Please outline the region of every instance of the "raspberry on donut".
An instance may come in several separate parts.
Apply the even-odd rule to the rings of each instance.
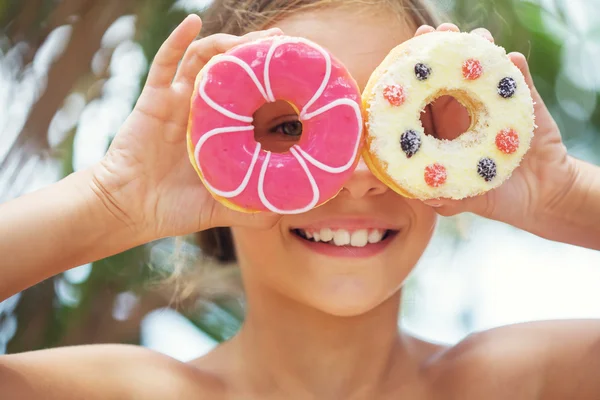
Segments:
[[[498,133],[495,140],[496,146],[500,151],[506,154],[512,154],[518,149],[519,145],[519,137],[517,133],[512,129],[504,129]]]
[[[436,164],[428,165],[425,169],[425,173],[424,177],[427,184],[432,187],[438,187],[442,185],[446,182],[447,176],[447,172],[445,167],[441,164],[435,163]]]
[[[388,102],[393,106],[399,106],[403,104],[406,99],[406,95],[405,91],[403,87],[399,85],[391,85],[386,87],[383,91],[383,95]]]
[[[480,78],[483,73],[483,68],[480,61],[473,59],[468,59],[463,63],[462,70],[464,78],[468,80],[474,80]]]
[[[375,175],[396,192],[406,197],[422,199],[444,198],[457,199],[478,195],[501,185],[519,164],[530,145],[534,129],[533,99],[521,72],[509,59],[505,50],[477,34],[450,32],[435,32],[415,37],[395,48],[377,68],[367,84],[362,97],[366,118],[366,144],[362,154],[365,162]],[[423,107],[442,96],[452,96],[468,109],[472,122],[467,132],[452,140],[443,140],[424,134],[420,118]],[[385,88],[394,85],[410,89],[410,96],[406,97],[401,107],[392,108],[382,95]]]

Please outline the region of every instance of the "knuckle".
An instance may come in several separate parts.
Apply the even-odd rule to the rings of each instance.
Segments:
[[[194,60],[198,60],[205,63],[216,55],[227,51],[239,42],[239,37],[232,35],[222,33],[218,33],[199,40],[190,45],[189,50],[190,55]]]
[[[199,41],[201,43],[197,44],[204,49],[208,50],[212,50],[214,52],[223,52],[227,50],[232,47],[240,41],[240,37],[228,34],[222,33],[218,33],[207,37]]]

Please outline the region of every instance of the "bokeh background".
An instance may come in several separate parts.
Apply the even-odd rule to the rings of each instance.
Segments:
[[[211,1],[197,0],[0,0],[0,203],[38,188],[98,161],[136,101],[155,52],[176,24],[189,12],[201,12]],[[0,303],[0,354],[74,344],[115,342],[140,344],[185,361],[198,356],[235,334],[244,316],[244,300],[235,269],[201,267],[202,297],[175,301],[173,293],[188,286],[159,284],[178,262],[195,260],[201,253],[191,240],[166,239],[65,272]],[[550,242],[502,224],[467,214],[441,220],[433,241],[406,285],[401,325],[415,334],[435,341],[454,343],[473,331],[515,322],[553,318],[600,318],[600,252]],[[498,44],[528,56],[535,83],[561,129],[566,144],[573,155],[600,165],[600,0],[432,0],[465,30],[483,26],[491,30]],[[29,248],[19,251],[36,251],[33,240]],[[173,259],[174,248],[183,256]]]

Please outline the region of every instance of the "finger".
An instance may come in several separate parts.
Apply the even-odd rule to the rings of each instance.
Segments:
[[[471,33],[479,35],[485,38],[491,42],[494,43],[495,41],[493,36],[490,31],[485,28],[477,28],[473,30],[472,29]]]
[[[270,29],[261,31],[257,31],[248,33],[242,37],[248,38],[246,39],[250,41],[251,41],[260,39],[264,37],[273,36],[283,35],[283,31],[279,28],[272,28]]]
[[[522,53],[514,52],[508,55],[508,56],[515,66],[521,71],[530,90],[532,91],[536,90],[529,68],[528,63],[525,57]]]
[[[437,137],[435,126],[433,118],[433,114],[432,105],[430,104],[423,109],[420,118],[426,135],[430,135],[434,137]]]
[[[451,140],[455,139],[468,130],[471,124],[471,117],[468,110],[457,100],[451,96],[446,95],[439,98],[432,103],[433,120],[437,138],[442,139]]]
[[[421,25],[417,30],[415,34],[415,36],[419,36],[423,34],[434,32],[435,30],[436,29],[431,26],[427,25]]]
[[[219,33],[199,40],[191,44],[186,51],[173,80],[174,85],[178,84],[193,85],[197,74],[212,57],[225,52],[234,47],[244,42],[242,37],[226,34]]]
[[[277,27],[266,31],[254,32],[240,37],[226,34],[216,34],[194,42],[187,50],[173,81],[173,85],[181,85],[191,92],[197,76],[200,71],[210,59],[219,54],[224,53],[238,45],[269,36],[281,35],[283,33]]]
[[[549,117],[550,114],[545,105],[543,100],[537,90],[534,84],[532,76],[529,69],[528,63],[525,56],[522,53],[514,52],[508,55],[508,56],[516,67],[520,70],[523,75],[528,86],[531,92],[532,98],[534,102],[534,109],[536,116],[540,116],[542,112],[543,113],[547,113]]]
[[[458,200],[446,199],[439,199],[425,200],[423,203],[433,208],[439,215],[446,216],[453,216],[465,212],[469,212],[486,217],[491,217],[492,212],[489,192],[483,195]]]
[[[444,23],[440,25],[439,25],[437,29],[437,31],[443,31],[460,32],[460,29],[455,24],[449,23]]]
[[[161,46],[155,57],[150,69],[147,82],[148,85],[156,87],[166,86],[170,85],[177,70],[178,64],[189,45],[200,32],[202,25],[201,19],[196,15],[189,15],[171,34]]]

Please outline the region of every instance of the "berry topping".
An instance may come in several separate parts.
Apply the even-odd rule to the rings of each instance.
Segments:
[[[412,130],[408,130],[402,134],[400,141],[401,147],[405,154],[406,154],[407,158],[411,158],[415,154],[417,153],[420,148],[421,144],[421,137],[416,131]]]
[[[474,59],[468,59],[463,63],[462,70],[464,78],[468,80],[475,80],[479,78],[483,73],[483,68],[481,64],[478,60]]]
[[[415,65],[414,71],[416,76],[418,80],[422,81],[427,80],[431,73],[431,68],[424,64],[420,63],[419,63]]]
[[[504,98],[509,98],[513,96],[515,94],[517,86],[516,81],[512,78],[508,77],[504,77],[506,78],[501,79],[498,85],[498,94]]]
[[[433,187],[438,187],[445,183],[447,178],[447,172],[444,166],[440,164],[436,163],[431,165],[430,165],[425,168],[425,173],[424,177],[427,184]]]
[[[478,174],[488,182],[492,180],[496,176],[497,170],[496,163],[492,159],[488,158],[484,158],[479,161],[478,166]]]
[[[506,154],[511,154],[515,152],[518,148],[520,143],[518,134],[512,129],[504,129],[497,134],[495,141],[497,148],[502,152]]]
[[[395,106],[399,106],[403,104],[406,99],[406,95],[405,91],[403,87],[399,85],[391,85],[386,87],[383,91],[383,96],[391,105]]]

